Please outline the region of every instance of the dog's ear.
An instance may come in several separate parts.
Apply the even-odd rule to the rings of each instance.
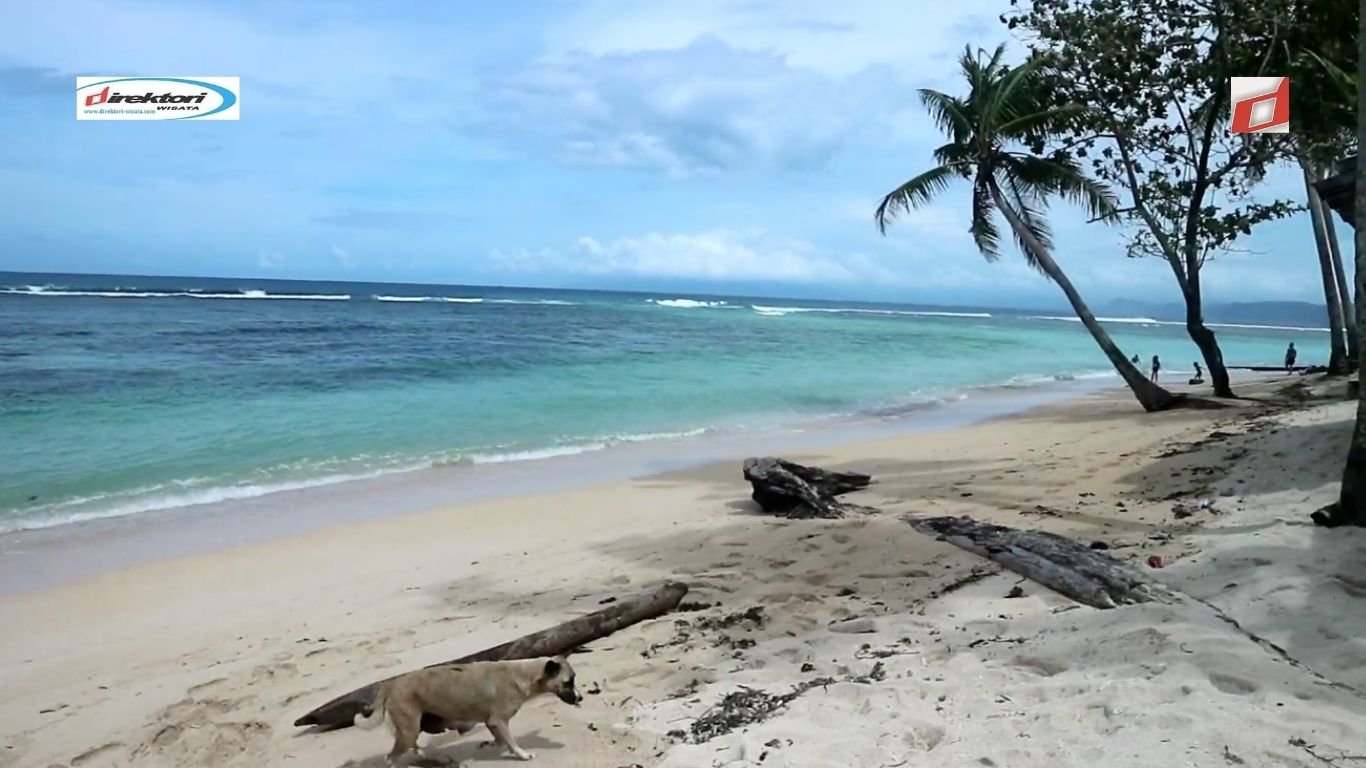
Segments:
[[[547,660],[545,664],[544,671],[545,676],[549,678],[554,678],[561,672],[561,664],[559,660],[553,658]]]

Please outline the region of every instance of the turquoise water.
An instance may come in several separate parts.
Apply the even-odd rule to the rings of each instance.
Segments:
[[[1058,380],[1114,377],[1084,328],[1066,318],[990,309],[948,310],[891,305],[448,286],[0,274],[0,463],[0,532],[184,506],[421,467],[527,460],[714,431],[758,429],[827,418],[876,418],[965,397],[985,388],[1042,386]],[[1297,342],[1303,363],[1326,357],[1327,335],[1313,329],[1217,328],[1227,361],[1239,364],[1276,364],[1289,340]],[[1118,317],[1107,324],[1128,355],[1162,355],[1170,377],[1184,381],[1197,354],[1180,325]]]

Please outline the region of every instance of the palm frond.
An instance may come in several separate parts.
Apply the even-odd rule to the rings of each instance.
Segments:
[[[1006,183],[1007,203],[1033,239],[1026,239],[1017,229],[1012,228],[1012,234],[1028,265],[1043,274],[1047,274],[1042,267],[1042,263],[1049,254],[1037,251],[1035,245],[1048,251],[1053,250],[1052,232],[1045,219],[1046,199],[1034,193],[1020,183],[1019,179],[1008,173],[1003,173]]]
[[[971,178],[971,170],[975,160],[974,149],[971,145],[960,142],[951,142],[934,149],[931,154],[939,165],[953,168],[965,178]]]
[[[1045,158],[1031,155],[1012,154],[1002,158],[1001,167],[1004,172],[1010,175],[1021,189],[1026,189],[1038,196],[1057,195],[1082,208],[1093,218],[1106,219],[1113,216],[1119,205],[1118,197],[1110,187],[1086,175],[1079,164],[1073,158],[1062,156]]]
[[[1085,106],[1076,104],[1066,104],[1061,106],[1047,107],[1010,117],[996,127],[997,134],[1004,138],[1025,141],[1038,137],[1046,137],[1062,133],[1088,114],[1089,110]]]
[[[953,140],[962,141],[971,134],[973,127],[968,108],[962,100],[932,89],[920,89],[918,93],[922,104],[935,124]]]
[[[1358,85],[1358,78],[1356,73],[1347,72],[1332,62],[1313,51],[1304,51],[1304,55],[1316,63],[1327,74],[1329,79],[1347,101],[1355,103],[1357,97]]]
[[[1000,237],[994,218],[996,212],[990,189],[985,182],[980,181],[974,184],[972,200],[972,215],[970,231],[975,244],[987,262],[994,262],[1000,258],[999,243]]]
[[[899,213],[904,213],[929,202],[936,195],[944,191],[955,174],[955,170],[946,166],[938,166],[917,176],[906,182],[884,197],[875,212],[875,220],[881,233],[885,234],[887,226]]]
[[[990,95],[981,111],[982,127],[1000,135],[1000,126],[1022,115],[1047,110],[1039,97],[1041,85],[1039,74],[1042,60],[1035,59],[1013,68],[1000,67],[1000,75],[995,83]],[[1001,53],[1003,47],[996,52]]]

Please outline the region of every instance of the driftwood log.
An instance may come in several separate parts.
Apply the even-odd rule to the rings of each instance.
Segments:
[[[1043,531],[1018,529],[976,521],[968,517],[934,517],[930,518],[908,518],[907,522],[917,531],[937,537],[960,548],[989,559],[1044,586],[1091,607],[1107,609],[1126,604],[1149,602],[1172,602],[1172,594],[1139,571],[1101,552],[1068,538]]]
[[[790,518],[837,518],[854,511],[863,511],[861,507],[837,501],[836,496],[867,487],[871,482],[870,475],[848,472],[833,472],[814,467],[809,467],[777,458],[747,458],[743,465],[743,477],[752,484],[752,499],[767,513]]]
[[[670,582],[657,590],[624,599],[606,608],[490,648],[428,667],[484,661],[499,661],[535,658],[562,654],[636,623],[663,615],[676,608],[688,590],[687,584]],[[395,678],[391,677],[355,690],[327,702],[294,721],[294,726],[316,726],[329,731],[353,726],[355,716],[371,709],[379,684]],[[423,713],[422,729],[429,733],[440,733],[452,727],[462,731],[470,729],[470,724],[448,724],[432,713]]]

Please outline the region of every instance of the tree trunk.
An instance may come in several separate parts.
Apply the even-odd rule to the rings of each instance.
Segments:
[[[1340,246],[1335,227],[1335,214],[1320,195],[1319,200],[1324,220],[1329,250],[1343,316],[1343,324],[1346,334],[1348,369],[1357,370],[1360,353],[1353,294],[1346,278]]]
[[[993,199],[1018,237],[1029,244],[1045,274],[1062,289],[1077,316],[1130,389],[1145,411],[1152,412],[1169,409],[1180,403],[1185,397],[1175,395],[1149,380],[1118,347],[1096,318],[1061,268],[1052,258],[1048,249],[1036,239],[993,182],[991,188]]]
[[[688,590],[686,584],[671,582],[653,592],[631,597],[609,607],[491,648],[432,666],[488,661],[516,660],[563,654],[630,625],[665,614],[676,607]],[[388,681],[391,677],[352,691],[322,705],[296,720],[294,726],[316,726],[329,729],[339,729],[353,726],[355,716],[372,705],[380,683]],[[446,725],[440,718],[425,712],[422,719],[423,731],[438,733],[446,729]]]
[[[906,518],[912,528],[924,534],[935,536],[960,548],[991,560],[1044,586],[1090,607],[1108,609],[1127,604],[1172,600],[1166,589],[1131,567],[1076,541],[1045,531],[1016,529],[978,521],[965,517]]]
[[[1183,296],[1186,307],[1186,326],[1188,334],[1199,350],[1209,372],[1214,396],[1222,398],[1234,398],[1229,375],[1214,332],[1206,326],[1203,316],[1203,311],[1199,271],[1191,271],[1187,278],[1187,291]]]
[[[840,518],[851,512],[872,511],[865,508],[839,501],[835,496],[866,488],[871,482],[871,476],[859,473],[832,472],[771,457],[745,459],[743,463],[743,476],[752,486],[752,498],[764,512],[792,519],[827,518]]]
[[[1339,498],[1335,504],[1313,513],[1312,518],[1316,524],[1327,526],[1351,525],[1366,526],[1366,389],[1359,388],[1357,414],[1345,465]],[[1355,245],[1356,317],[1359,323],[1366,313],[1366,232],[1360,226],[1355,226]],[[1366,103],[1366,13],[1359,14],[1358,41],[1358,104]],[[1366,163],[1359,159],[1356,165],[1354,218],[1357,223],[1366,222]],[[1358,146],[1366,146],[1366,109],[1358,109]],[[1358,324],[1358,336],[1363,328]]]
[[[1313,185],[1315,177],[1307,161],[1301,157],[1300,163],[1307,194],[1307,207],[1310,214],[1323,286],[1330,333],[1330,354],[1328,369],[1330,375],[1345,375],[1348,371],[1343,321],[1343,313],[1329,247],[1322,203]]]

